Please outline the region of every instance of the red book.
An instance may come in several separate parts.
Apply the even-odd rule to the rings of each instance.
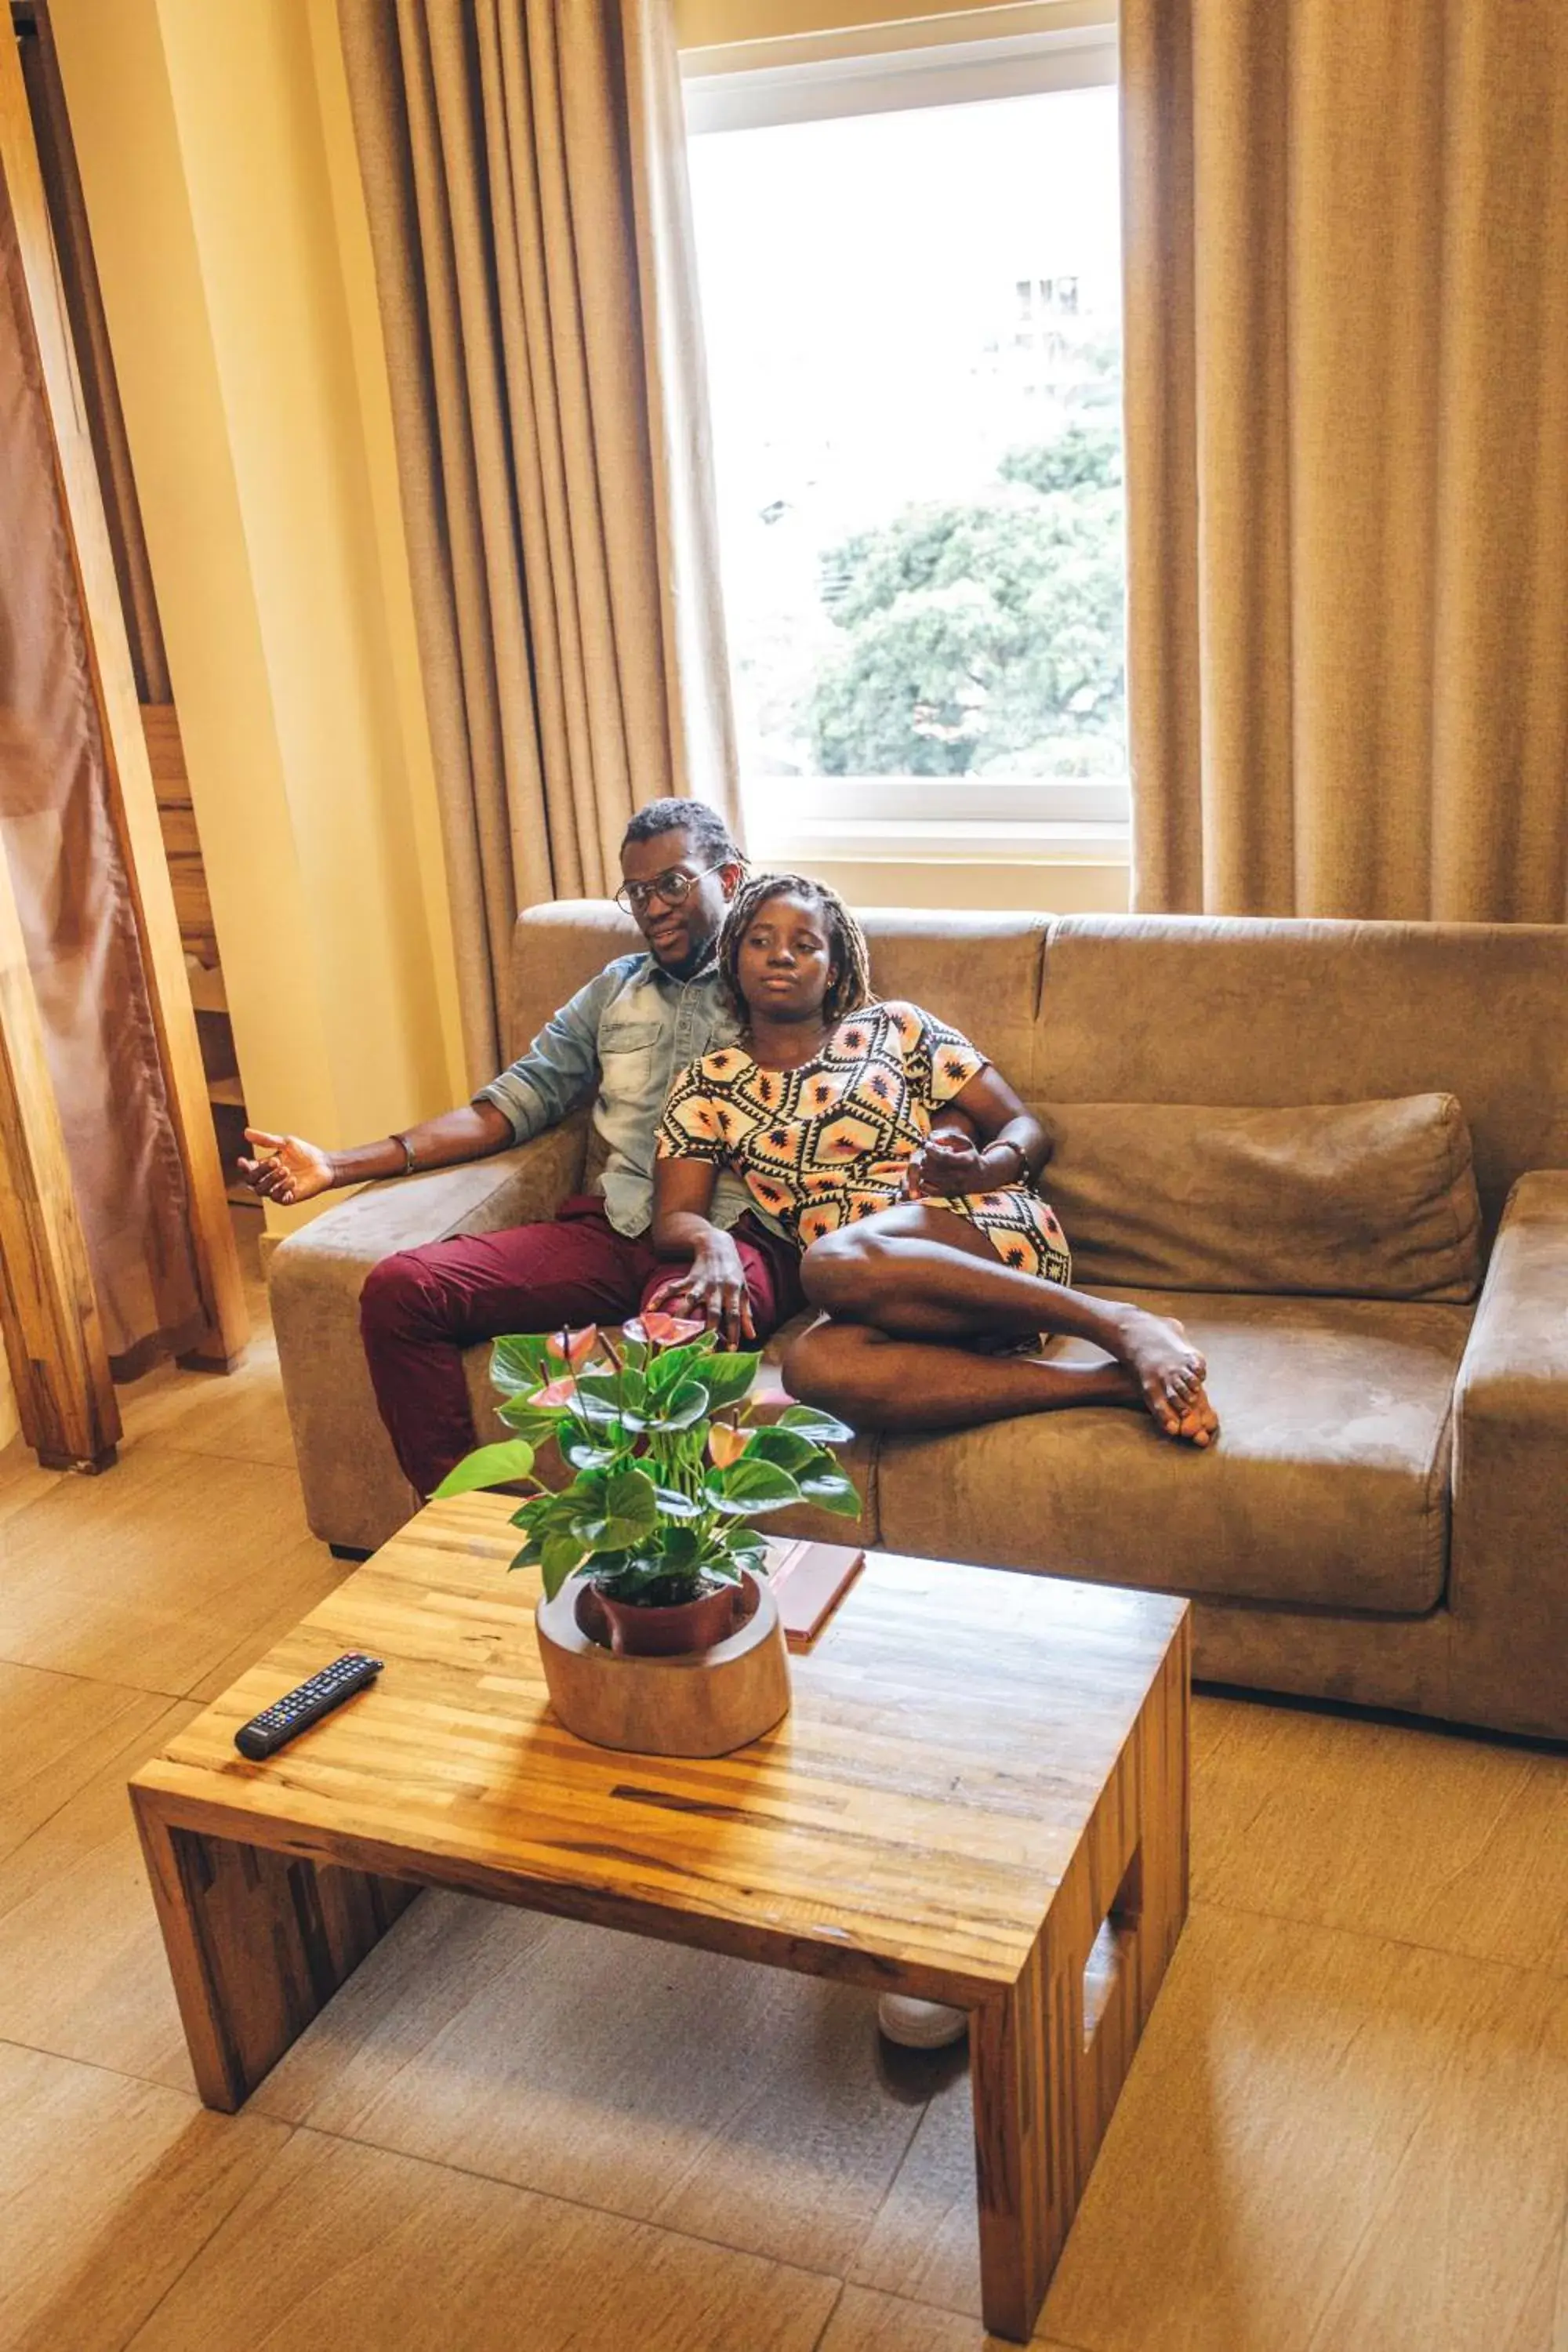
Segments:
[[[810,1646],[864,1565],[865,1555],[862,1549],[816,1542],[770,1538],[768,1546],[768,1581],[780,1614],[789,1649],[801,1652]]]

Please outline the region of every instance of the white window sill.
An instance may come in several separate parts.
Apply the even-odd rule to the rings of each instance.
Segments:
[[[812,860],[842,863],[1129,866],[1131,827],[1124,823],[1070,822],[880,821],[853,817],[831,819],[805,814],[795,824],[777,808],[751,816],[748,826],[749,853],[755,866],[809,868]]]

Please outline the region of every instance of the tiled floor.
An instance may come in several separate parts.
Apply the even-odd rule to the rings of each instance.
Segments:
[[[99,1481],[46,1475],[14,1446],[0,1467],[0,2347],[35,2352],[299,2352],[325,2344],[383,2352],[980,2352],[966,2075],[952,2057],[887,2063],[857,1994],[447,1895],[421,1900],[236,2119],[196,2104],[123,1795],[127,1772],[343,1572],[304,1529],[271,1349],[264,1336],[227,1383],[166,1370],[128,1392],[121,1466]],[[1568,2352],[1568,1758],[1213,1697],[1197,1704],[1194,1914],[1046,2307],[1040,2344],[1094,2352]]]

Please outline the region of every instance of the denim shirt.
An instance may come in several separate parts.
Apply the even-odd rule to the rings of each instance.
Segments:
[[[651,1222],[656,1130],[670,1085],[679,1070],[736,1036],[738,1026],[719,998],[716,961],[712,960],[684,982],[667,973],[648,952],[617,958],[558,1011],[516,1062],[473,1097],[494,1104],[510,1121],[516,1142],[526,1141],[594,1097],[593,1124],[607,1153],[597,1186],[612,1225],[629,1237],[643,1234]],[[714,1223],[727,1230],[752,1203],[739,1179],[721,1172],[710,1214]]]

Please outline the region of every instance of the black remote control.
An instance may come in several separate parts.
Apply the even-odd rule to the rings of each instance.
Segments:
[[[235,1747],[249,1760],[263,1760],[368,1684],[383,1670],[384,1661],[358,1652],[347,1654],[288,1693],[239,1728],[235,1737]]]

